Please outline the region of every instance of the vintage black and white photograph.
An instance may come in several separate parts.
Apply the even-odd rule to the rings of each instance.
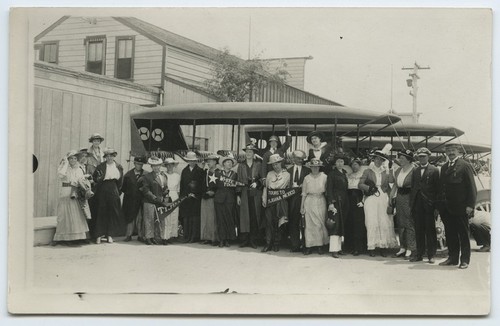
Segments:
[[[9,312],[14,313],[126,314],[487,316],[491,309],[492,50],[493,12],[485,8],[183,8],[18,8],[11,10],[11,42],[20,34],[29,38],[11,48],[11,85],[19,85],[9,106],[11,143],[19,145],[10,160],[24,173],[24,181],[10,186],[9,241]],[[26,132],[26,139],[12,139],[13,126]],[[23,66],[27,76],[13,76],[12,69]]]

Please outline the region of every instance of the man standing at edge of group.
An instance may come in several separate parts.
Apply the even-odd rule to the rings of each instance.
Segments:
[[[410,204],[415,225],[415,230],[417,249],[417,257],[420,258],[426,253],[430,264],[435,262],[434,258],[437,250],[437,242],[434,209],[439,183],[439,169],[428,162],[431,154],[429,149],[422,147],[415,152],[419,162],[419,166],[413,170],[411,183]]]
[[[460,262],[459,269],[465,269],[469,267],[471,252],[469,234],[469,223],[468,219],[473,216],[476,199],[476,188],[472,166],[459,157],[461,149],[461,144],[454,142],[450,142],[445,145],[445,152],[449,160],[442,166],[439,181],[439,211],[444,224],[446,237],[448,248],[448,258],[438,265],[445,266],[456,265]]]
[[[197,165],[198,159],[195,152],[189,151],[183,159],[189,164],[183,170],[181,174],[180,189],[180,197],[191,195],[180,204],[179,215],[183,222],[184,241],[190,243],[200,240],[201,230],[201,210],[202,186],[205,176],[205,172]]]
[[[303,249],[301,243],[300,235],[301,233],[301,229],[300,225],[301,217],[302,185],[306,176],[312,171],[309,168],[303,165],[306,158],[306,153],[300,150],[295,150],[292,155],[294,165],[287,170],[291,177],[289,187],[292,188],[299,188],[300,190],[288,200],[289,204],[289,219],[288,228],[291,246],[290,252],[299,252]],[[304,240],[304,234],[302,234],[302,243]]]

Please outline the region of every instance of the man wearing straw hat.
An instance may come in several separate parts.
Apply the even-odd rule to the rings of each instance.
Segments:
[[[201,210],[202,187],[204,180],[204,171],[197,165],[198,159],[195,152],[190,151],[183,159],[189,164],[183,170],[181,174],[180,197],[191,195],[180,205],[179,215],[182,221],[185,242],[191,243],[199,240],[201,232],[200,229],[201,217],[200,208]]]
[[[448,162],[444,164],[441,170],[439,184],[439,210],[444,224],[446,237],[448,248],[448,258],[439,264],[442,266],[452,266],[460,263],[459,268],[464,269],[468,268],[471,252],[469,234],[469,218],[473,216],[476,199],[476,188],[472,166],[461,158],[459,156],[462,151],[462,146],[456,142],[450,142],[445,145],[445,152],[448,158]]]

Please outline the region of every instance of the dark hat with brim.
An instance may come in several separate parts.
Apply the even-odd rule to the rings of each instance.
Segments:
[[[398,157],[403,156],[409,160],[412,161],[414,160],[414,152],[408,149],[403,150],[399,151],[397,155]]]
[[[140,157],[134,157],[134,163],[145,164],[147,163],[147,161],[146,157],[142,156],[138,156]]]
[[[422,156],[424,155],[431,156],[431,154],[432,154],[430,150],[425,147],[420,147],[422,148],[417,149],[416,154],[418,156]]]
[[[323,132],[319,131],[313,131],[307,135],[306,140],[309,144],[312,144],[311,138],[314,136],[315,136],[321,139],[319,140],[322,141],[325,139],[325,136]]]
[[[211,154],[207,156],[204,160],[205,162],[210,161],[216,161],[214,162],[218,163],[220,157],[218,157],[220,156],[215,154]]]
[[[345,165],[349,165],[349,158],[344,154],[335,154],[333,158],[332,163],[335,164],[337,160],[343,160]]]
[[[258,149],[252,144],[247,144],[243,149],[243,151],[251,150],[255,153],[259,152],[258,151]]]

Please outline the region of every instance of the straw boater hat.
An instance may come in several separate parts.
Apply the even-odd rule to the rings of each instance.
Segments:
[[[311,138],[314,136],[315,136],[321,139],[319,140],[322,141],[326,138],[325,137],[324,133],[323,133],[319,131],[313,131],[307,135],[306,140],[309,144],[312,144]]]
[[[388,160],[389,158],[390,150],[392,149],[392,145],[390,144],[386,144],[382,150],[377,150],[379,149],[374,150],[370,155],[373,157],[379,157],[385,160]]]
[[[403,150],[399,151],[397,155],[398,157],[403,156],[409,160],[409,161],[413,161],[414,159],[414,152],[408,149]]]
[[[278,143],[280,142],[279,138],[275,135],[273,135],[269,138],[269,142],[274,141],[276,141]]]
[[[137,156],[139,157],[134,157],[134,163],[144,164],[148,162],[147,161],[145,157],[143,156]]]
[[[207,156],[204,160],[206,162],[210,160],[215,161],[217,163],[218,163],[220,156],[215,154],[211,154]]]
[[[161,158],[154,157],[150,157],[148,160],[148,164],[152,166],[161,165],[163,164],[163,162]]]
[[[78,156],[79,152],[75,150],[71,150],[66,154],[66,158],[69,158],[73,156],[77,158],[78,158]]]
[[[232,154],[228,154],[230,155],[221,158],[221,164],[223,165],[225,161],[230,160],[231,160],[233,167],[236,163],[236,160],[234,158]]]
[[[432,154],[430,150],[424,147],[419,148],[416,152],[416,156],[422,156],[424,155],[431,156],[431,154]]]
[[[322,161],[316,158],[312,158],[306,165],[309,167],[320,167],[324,166]]]
[[[99,133],[95,133],[91,135],[89,139],[89,142],[93,142],[93,140],[99,139],[102,143],[104,140],[104,139]]]
[[[117,155],[117,151],[111,148],[107,148],[103,150],[103,156],[105,157],[109,155],[115,156]]]
[[[298,158],[304,160],[308,159],[307,158],[306,153],[304,151],[300,150],[296,150],[292,152],[292,157],[294,158]]]
[[[169,157],[165,159],[164,162],[165,165],[170,164],[178,164],[180,163],[173,158]]]
[[[269,158],[269,160],[267,164],[272,164],[277,163],[283,161],[283,157],[282,157],[278,154],[272,154]]]
[[[191,161],[198,161],[198,159],[196,155],[197,154],[191,151],[189,151],[183,159],[184,159],[184,160],[189,162],[189,161],[193,162]]]

